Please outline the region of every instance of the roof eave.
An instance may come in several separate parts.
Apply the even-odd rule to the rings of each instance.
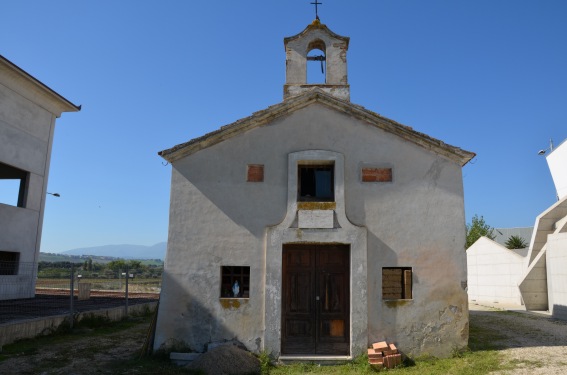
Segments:
[[[60,113],[63,112],[77,112],[81,110],[82,105],[76,105],[61,95],[27,72],[0,54],[0,63],[12,71],[16,73],[19,77],[23,78],[39,89],[53,101],[56,103]]]
[[[305,107],[314,102],[319,102],[346,114],[368,123],[388,132],[399,136],[421,147],[443,156],[463,166],[474,158],[476,154],[445,143],[441,141],[414,130],[412,128],[389,119],[358,105],[336,98],[320,90],[315,90],[290,98],[283,102],[254,113],[250,116],[224,126],[212,132],[165,150],[158,152],[159,155],[169,162],[172,163],[184,157],[233,137],[242,132],[265,124],[299,109]]]

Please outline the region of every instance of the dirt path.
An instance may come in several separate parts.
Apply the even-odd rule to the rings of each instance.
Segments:
[[[542,315],[519,313],[498,310],[477,305],[470,305],[470,325],[493,331],[500,337],[491,343],[501,349],[502,356],[505,361],[519,364],[519,368],[513,370],[500,372],[495,374],[533,375],[562,374],[567,374],[567,322],[554,320]]]
[[[112,364],[120,360],[130,359],[141,349],[149,327],[149,320],[136,323],[130,328],[107,334],[94,336],[89,334],[89,330],[79,330],[70,336],[64,336],[49,338],[36,352],[26,353],[26,348],[22,347],[23,353],[0,362],[0,374],[16,374],[51,375],[60,374],[71,375],[112,374],[117,373],[112,370]]]

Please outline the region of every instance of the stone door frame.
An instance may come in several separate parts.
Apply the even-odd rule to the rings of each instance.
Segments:
[[[357,226],[351,223],[346,216],[344,194],[344,155],[338,152],[323,150],[307,150],[288,154],[288,188],[287,213],[284,219],[280,224],[268,228],[266,233],[264,319],[264,326],[263,349],[278,358],[281,353],[281,303],[282,281],[282,250],[284,244],[342,244],[349,245],[351,250],[350,257],[350,358],[360,354],[366,350],[368,343],[367,323],[368,317],[367,294],[367,228]],[[297,166],[302,162],[321,162],[333,162],[335,166],[335,196],[334,223],[333,228],[322,229],[314,228],[299,228],[297,221],[298,212],[297,193]]]

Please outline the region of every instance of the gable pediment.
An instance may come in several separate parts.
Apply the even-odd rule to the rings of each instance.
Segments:
[[[204,149],[232,138],[252,129],[268,124],[279,118],[287,116],[296,111],[317,103],[338,112],[357,119],[375,127],[404,139],[432,152],[445,157],[463,166],[474,157],[474,153],[447,144],[439,140],[382,116],[363,107],[330,95],[315,87],[314,89],[297,96],[288,99],[281,103],[274,105],[235,122],[224,126],[217,130],[157,153],[171,163]]]

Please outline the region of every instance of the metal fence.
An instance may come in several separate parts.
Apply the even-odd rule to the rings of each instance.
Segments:
[[[124,307],[126,315],[130,305],[158,300],[161,287],[161,275],[157,276],[143,269],[105,270],[101,272],[87,271],[73,265],[68,268],[58,268],[38,269],[38,264],[21,262],[14,264],[6,264],[9,262],[0,262],[0,308],[0,324],[11,321],[55,315],[69,314],[71,317],[77,313],[113,307]]]

